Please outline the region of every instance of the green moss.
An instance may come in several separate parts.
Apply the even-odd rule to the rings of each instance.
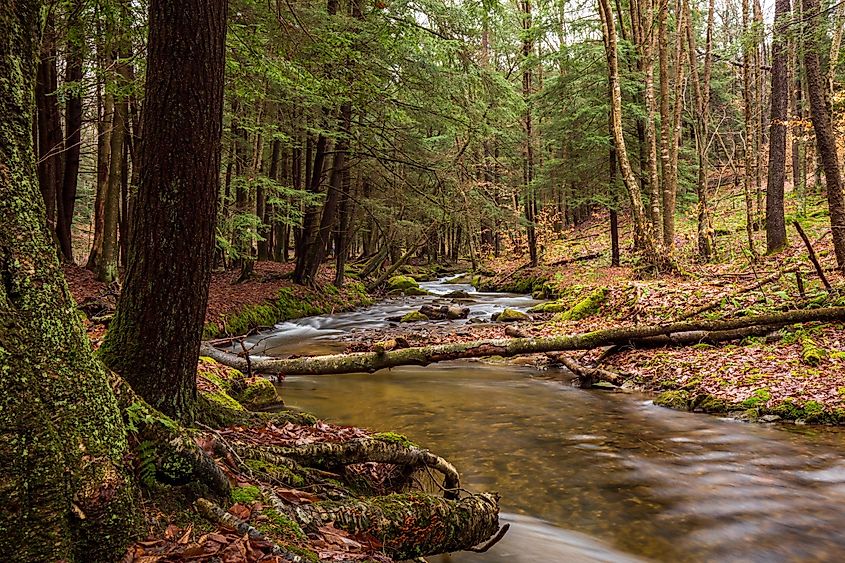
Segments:
[[[390,277],[387,283],[387,290],[390,291],[396,290],[405,291],[414,288],[420,288],[418,283],[413,277],[402,275]]]
[[[304,478],[287,467],[276,465],[260,460],[247,459],[244,463],[248,467],[254,471],[264,473],[277,480],[294,487],[302,487],[306,482]]]
[[[417,446],[404,435],[392,432],[376,433],[371,437],[384,441],[394,443],[401,445],[405,447]]]
[[[723,400],[707,394],[703,394],[696,397],[694,406],[694,410],[709,413],[723,413],[728,411],[728,403]]]
[[[764,407],[771,399],[771,391],[767,388],[761,388],[752,392],[752,394],[746,399],[739,404],[745,409]]]
[[[286,515],[279,512],[272,508],[268,507],[260,512],[270,520],[257,526],[259,530],[272,537],[276,537],[285,540],[300,540],[305,539],[305,534],[298,523]]]
[[[418,311],[413,311],[406,314],[401,318],[400,322],[405,323],[411,322],[415,322],[428,321],[429,317],[422,313]]]
[[[416,287],[412,287],[402,291],[406,296],[421,296],[430,295],[430,292],[421,288]]]
[[[278,394],[274,385],[268,380],[262,377],[259,377],[247,383],[245,389],[237,395],[237,399],[245,408],[255,408],[280,403],[281,399]]]
[[[826,349],[817,345],[815,341],[807,334],[803,334],[798,338],[802,348],[801,357],[803,362],[808,365],[812,366],[816,366],[829,356]]]
[[[234,487],[231,493],[231,498],[234,503],[249,504],[262,498],[262,494],[260,490],[257,486],[249,485]]]
[[[527,321],[531,318],[525,313],[510,308],[506,308],[494,319],[499,322],[508,322]]]
[[[609,292],[608,287],[603,287],[595,290],[568,310],[557,314],[553,317],[553,321],[561,321],[580,320],[596,314],[607,299]]]
[[[671,390],[659,394],[653,401],[655,405],[661,406],[678,410],[690,410],[690,396],[688,392],[684,390]]]

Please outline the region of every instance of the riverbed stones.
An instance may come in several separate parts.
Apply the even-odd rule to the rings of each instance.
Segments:
[[[425,304],[418,311],[432,320],[455,320],[467,318],[471,309],[464,307],[457,305],[442,305],[440,306]]]
[[[400,320],[401,323],[419,322],[426,321],[430,320],[428,316],[424,314],[419,311],[413,311],[404,315]]]

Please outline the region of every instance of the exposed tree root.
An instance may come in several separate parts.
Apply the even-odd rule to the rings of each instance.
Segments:
[[[212,502],[204,498],[199,498],[195,503],[199,512],[206,518],[211,521],[221,524],[236,530],[238,533],[247,535],[251,538],[264,541],[268,541],[266,537],[258,530],[252,526],[228,512],[224,510]],[[284,549],[278,545],[273,544],[272,551],[273,554],[293,563],[305,563],[307,559]]]
[[[597,381],[604,381],[616,386],[621,386],[625,380],[622,375],[602,368],[586,366],[577,361],[565,354],[548,354],[547,356],[554,361],[560,363],[579,378],[579,386],[583,388],[589,388]]]
[[[209,494],[219,497],[228,497],[230,493],[230,481],[213,459],[199,447],[189,432],[165,415],[154,409],[135,393],[127,383],[115,373],[109,371],[111,385],[129,429],[139,444],[146,444],[140,456],[140,471],[142,479],[153,478],[169,484],[201,483],[208,488]]]
[[[299,506],[294,509],[298,520],[305,530],[312,530],[329,523],[352,534],[369,536],[382,543],[384,552],[394,559],[401,560],[439,553],[462,550],[485,542],[498,531],[498,496],[494,494],[476,494],[460,500],[449,500],[435,496],[416,493],[409,493],[346,501],[325,501]]]
[[[299,375],[312,375],[373,372],[380,369],[408,365],[426,365],[440,361],[491,356],[511,357],[530,354],[591,349],[609,345],[646,346],[732,340],[767,332],[771,329],[804,322],[845,320],[845,307],[831,307],[809,310],[798,310],[716,321],[703,320],[602,330],[581,334],[536,338],[495,339],[379,352],[352,353],[300,358],[252,360],[251,364],[254,371],[270,374]],[[204,345],[201,353],[235,369],[244,369],[248,363],[244,358]]]
[[[304,465],[328,468],[370,462],[374,462],[408,466],[412,468],[427,467],[437,470],[444,475],[444,498],[457,499],[460,486],[459,474],[452,464],[444,459],[416,446],[403,444],[377,439],[357,439],[339,443],[324,442],[304,445],[290,448],[284,447],[267,448],[267,453],[293,460]]]

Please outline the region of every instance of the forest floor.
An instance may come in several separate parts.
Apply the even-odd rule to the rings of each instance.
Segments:
[[[523,254],[488,258],[469,280],[480,290],[525,293],[552,300],[560,314],[533,312],[530,320],[514,323],[461,324],[459,328],[424,323],[365,333],[349,346],[349,351],[369,351],[373,344],[401,334],[413,346],[515,336],[550,336],[613,328],[667,323],[683,319],[725,319],[788,310],[841,304],[845,281],[836,269],[825,202],[819,195],[810,198],[803,213],[798,213],[793,202],[788,216],[789,246],[778,254],[751,259],[741,213],[727,209],[716,219],[718,256],[712,264],[700,264],[696,260],[694,222],[680,215],[674,256],[679,272],[656,276],[641,275],[625,257],[633,254],[623,246],[623,267],[611,267],[605,214],[547,239],[540,266],[530,269]],[[655,403],[675,408],[726,414],[747,420],[845,423],[845,325],[810,323],[773,332],[767,336],[717,345],[701,344],[645,350],[601,349],[571,356],[583,365],[601,367],[622,374],[628,387],[655,394]],[[807,250],[791,224],[792,219],[800,220],[834,289],[826,291],[809,260]],[[753,232],[757,251],[765,250],[765,233],[761,229]],[[778,277],[758,289],[746,289],[769,276]],[[532,359],[540,368],[549,364],[549,358],[537,356]],[[621,240],[630,241],[629,226],[623,224]],[[803,288],[799,288],[793,269],[800,269]],[[694,315],[696,309],[712,302],[713,308]],[[572,262],[573,258],[596,256]]]

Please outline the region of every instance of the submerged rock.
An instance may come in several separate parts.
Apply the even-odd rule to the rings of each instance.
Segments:
[[[466,299],[470,297],[469,293],[463,290],[456,290],[444,295],[445,298],[454,299]]]

